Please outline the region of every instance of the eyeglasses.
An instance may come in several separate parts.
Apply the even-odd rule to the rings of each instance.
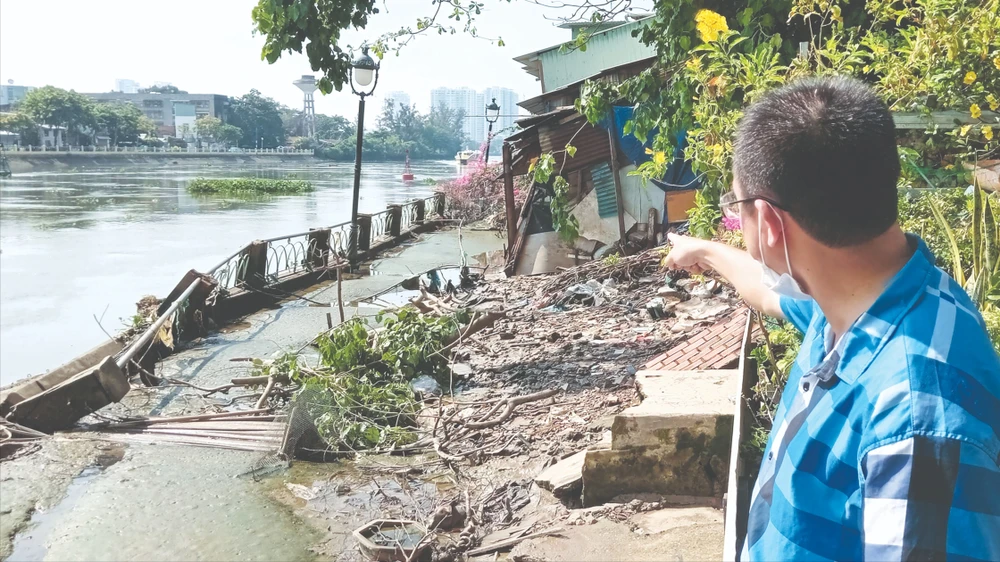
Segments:
[[[724,217],[732,219],[740,219],[740,211],[739,204],[759,200],[766,201],[776,208],[783,209],[781,205],[770,198],[765,196],[757,196],[741,199],[737,199],[734,191],[729,191],[720,197],[720,209]]]

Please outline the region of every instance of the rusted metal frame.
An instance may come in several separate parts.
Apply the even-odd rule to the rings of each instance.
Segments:
[[[508,240],[507,248],[511,248],[514,245],[517,233],[516,216],[514,196],[512,157],[512,148],[509,142],[504,142],[502,146],[502,159],[506,217]]]

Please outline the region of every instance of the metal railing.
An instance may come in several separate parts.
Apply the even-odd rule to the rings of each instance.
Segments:
[[[209,270],[208,274],[217,280],[219,288],[226,291],[246,285],[266,286],[288,276],[305,271],[312,271],[327,264],[333,259],[345,259],[349,256],[351,245],[351,223],[348,222],[303,232],[256,241],[244,247]],[[363,231],[360,236],[360,250],[367,251],[373,243],[391,238],[411,229],[436,209],[437,195],[428,198],[409,202],[396,208],[392,206],[385,211],[363,216],[359,222],[359,228],[368,227],[367,237]]]
[[[373,241],[390,235],[395,217],[392,210],[388,210],[369,215],[371,221],[370,232],[370,236],[369,240]]]
[[[217,290],[227,294],[233,288],[263,289],[297,273],[322,269],[334,263],[341,263],[349,254],[351,246],[351,222],[253,242],[215,265],[207,273],[217,281]],[[405,232],[431,212],[438,214],[444,206],[443,195],[439,194],[429,198],[414,201],[371,215],[368,236],[358,236],[369,243],[390,234]],[[173,323],[175,338],[183,335],[189,298],[203,280],[199,278],[191,282],[186,288],[142,335],[116,355],[116,364],[124,369],[138,352],[148,345],[163,325],[169,320]],[[393,229],[394,221],[398,221],[400,230]],[[367,252],[370,247],[359,248]]]
[[[213,147],[156,147],[138,146],[134,147],[92,146],[80,146],[62,145],[58,147],[46,146],[24,146],[14,145],[6,148],[11,152],[53,152],[74,153],[78,152],[97,153],[159,153],[182,154],[186,153],[237,154],[288,154],[315,155],[315,149],[295,149],[279,147],[275,148],[253,148],[249,149]]]

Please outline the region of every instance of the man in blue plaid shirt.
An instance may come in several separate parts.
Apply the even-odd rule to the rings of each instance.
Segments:
[[[697,272],[713,269],[731,281],[749,303],[768,314],[788,320],[804,333],[802,347],[783,393],[752,498],[741,560],[1000,560],[1000,359],[991,345],[982,318],[962,288],[938,267],[921,239],[903,232],[897,222],[897,180],[900,172],[893,120],[886,106],[863,83],[843,78],[805,79],[768,94],[749,108],[739,127],[735,149],[733,190],[721,201],[724,214],[740,221],[749,253],[718,243],[675,236],[668,265]]]

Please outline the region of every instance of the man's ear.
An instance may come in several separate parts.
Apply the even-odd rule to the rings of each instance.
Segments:
[[[757,199],[754,203],[757,214],[758,221],[760,221],[760,230],[763,237],[763,243],[770,247],[777,247],[783,244],[785,235],[781,216],[779,215],[779,211],[766,201]]]

